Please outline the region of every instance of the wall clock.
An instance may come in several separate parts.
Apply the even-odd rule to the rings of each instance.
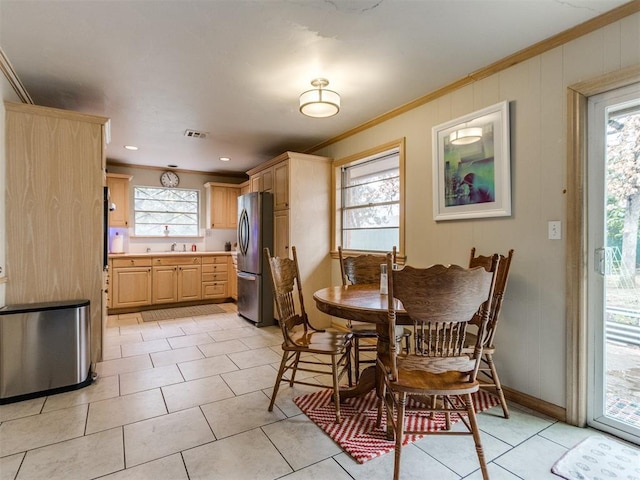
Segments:
[[[179,177],[175,172],[171,171],[166,171],[161,174],[160,180],[161,184],[165,187],[177,187],[179,184]]]

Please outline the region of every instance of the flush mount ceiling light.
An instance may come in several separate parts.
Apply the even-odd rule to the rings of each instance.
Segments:
[[[450,134],[449,138],[450,142],[454,145],[464,145],[473,143],[481,139],[483,133],[482,128],[478,127],[469,127],[457,130]]]
[[[138,148],[137,146],[129,145],[125,145],[124,148],[130,150],[134,151],[139,149]]]
[[[228,157],[219,157],[219,160],[225,162],[231,161],[230,160],[230,158]]]
[[[335,115],[339,112],[340,106],[340,98],[339,94],[331,90],[324,89],[329,83],[328,79],[320,78],[311,81],[311,85],[316,88],[306,91],[300,95],[300,112],[307,116],[317,118],[323,118]]]

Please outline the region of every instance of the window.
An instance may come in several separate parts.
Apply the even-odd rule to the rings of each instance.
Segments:
[[[199,191],[195,190],[157,187],[134,187],[134,206],[135,224],[134,231],[136,236],[165,236],[165,230],[169,231],[169,236],[197,236],[199,232]]]
[[[397,142],[375,150],[363,153],[336,163],[336,198],[337,202],[336,215],[336,242],[345,250],[385,252],[390,251],[394,245],[402,252],[403,234],[403,162],[404,157],[402,143]]]

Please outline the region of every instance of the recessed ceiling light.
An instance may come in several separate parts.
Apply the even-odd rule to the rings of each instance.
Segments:
[[[231,161],[230,160],[230,158],[228,157],[219,157],[219,160],[225,162]]]
[[[138,150],[138,147],[137,146],[129,145],[125,145],[124,148],[130,150],[134,150],[132,151]]]

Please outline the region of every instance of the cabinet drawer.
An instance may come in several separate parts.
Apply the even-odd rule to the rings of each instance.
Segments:
[[[202,266],[202,269],[203,273],[223,272],[227,272],[228,270],[228,266],[225,262],[225,264],[206,264]]]
[[[228,273],[226,272],[213,272],[209,273],[207,272],[203,272],[202,277],[202,281],[205,282],[224,281],[228,281]]]
[[[227,256],[225,255],[218,255],[214,256],[203,256],[202,259],[202,263],[203,265],[212,264],[226,264],[227,262]]]
[[[152,266],[152,259],[143,257],[129,257],[127,258],[116,258],[112,259],[112,267],[115,268],[127,267],[131,267]]]
[[[227,282],[208,282],[202,284],[202,297],[206,299],[209,298],[225,298],[228,296],[227,291]]]
[[[185,255],[187,256],[163,257],[155,257],[153,260],[153,265],[159,266],[174,265],[201,265],[201,258],[197,256],[193,256]]]

